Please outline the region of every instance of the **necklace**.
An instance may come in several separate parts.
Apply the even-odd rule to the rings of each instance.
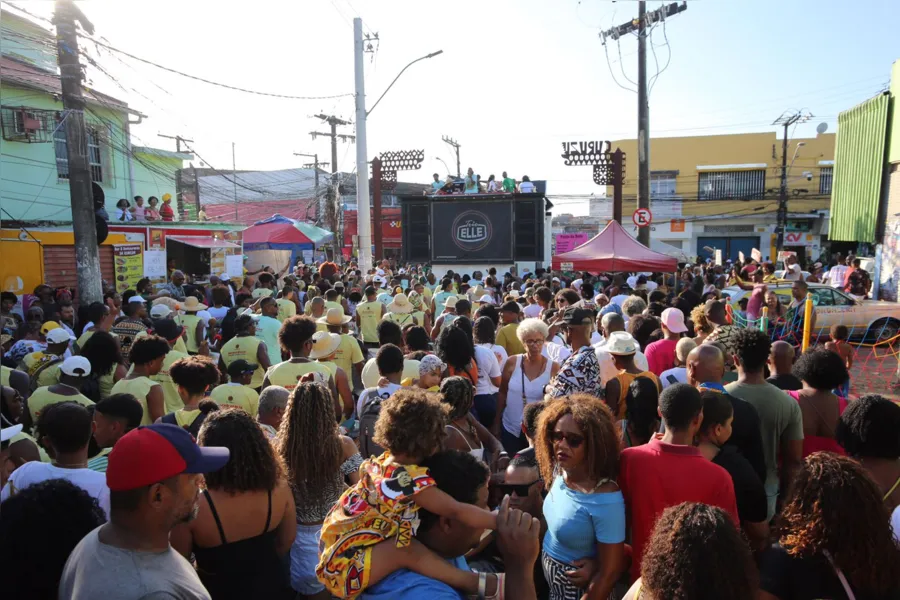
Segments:
[[[77,463],[61,463],[55,461],[51,463],[54,466],[61,468],[71,469],[80,468],[87,468],[88,462],[86,459],[85,461]]]
[[[477,431],[473,425],[468,418],[464,417],[463,418],[464,423],[460,423],[458,419],[453,423],[461,428],[465,428],[466,433],[473,439],[478,440]]]

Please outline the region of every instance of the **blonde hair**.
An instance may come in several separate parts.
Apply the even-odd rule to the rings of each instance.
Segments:
[[[524,343],[524,338],[533,334],[538,333],[546,340],[549,335],[549,327],[541,320],[537,318],[527,318],[520,323],[516,331],[517,338]]]

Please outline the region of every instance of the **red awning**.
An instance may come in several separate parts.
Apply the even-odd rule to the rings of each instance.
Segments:
[[[175,241],[198,248],[210,249],[213,248],[235,248],[240,249],[240,246],[232,242],[216,239],[212,237],[200,236],[177,236],[169,235],[165,238],[170,241]]]
[[[608,225],[597,235],[580,246],[569,252],[552,257],[552,266],[554,270],[598,272],[674,272],[677,267],[677,259],[651,250],[641,244],[635,239],[616,221],[610,221]]]

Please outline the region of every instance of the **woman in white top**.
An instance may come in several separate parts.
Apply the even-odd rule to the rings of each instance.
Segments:
[[[115,221],[134,221],[134,216],[129,210],[129,202],[123,198],[118,201],[116,205],[117,209],[115,215]]]
[[[508,458],[499,441],[482,425],[472,416],[471,411],[473,404],[473,386],[468,379],[456,375],[443,380],[440,387],[443,402],[450,406],[449,423],[446,428],[447,437],[445,448],[458,450],[469,453],[477,459],[488,464],[492,472],[504,472],[508,462]]]
[[[473,412],[480,423],[486,427],[491,427],[495,420],[497,408],[497,400],[502,373],[500,367],[506,364],[508,357],[507,351],[501,346],[495,344],[496,326],[491,317],[483,316],[475,321],[473,333],[475,344],[475,359],[480,374],[476,385]],[[494,361],[489,360],[492,354]]]
[[[510,356],[504,365],[498,398],[497,413],[492,431],[495,436],[499,435],[505,449],[510,453],[514,453],[527,447],[528,443],[521,430],[524,407],[528,404],[543,400],[544,388],[559,370],[559,365],[541,354],[549,329],[540,319],[526,319],[520,323],[516,333],[526,350],[525,354]]]

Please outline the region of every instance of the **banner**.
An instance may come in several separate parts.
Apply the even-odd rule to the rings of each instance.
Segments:
[[[555,234],[556,248],[555,253],[560,254],[568,252],[587,242],[590,238],[590,235],[586,233],[564,233],[564,234]]]
[[[136,283],[144,277],[142,246],[139,244],[130,244],[126,245],[113,245],[113,251],[114,259],[115,289],[120,293],[129,289],[136,289]]]
[[[512,203],[508,201],[496,202],[476,201],[447,203],[437,202],[432,205],[432,256],[435,261],[450,262],[478,262],[493,263],[513,260],[512,239]]]

